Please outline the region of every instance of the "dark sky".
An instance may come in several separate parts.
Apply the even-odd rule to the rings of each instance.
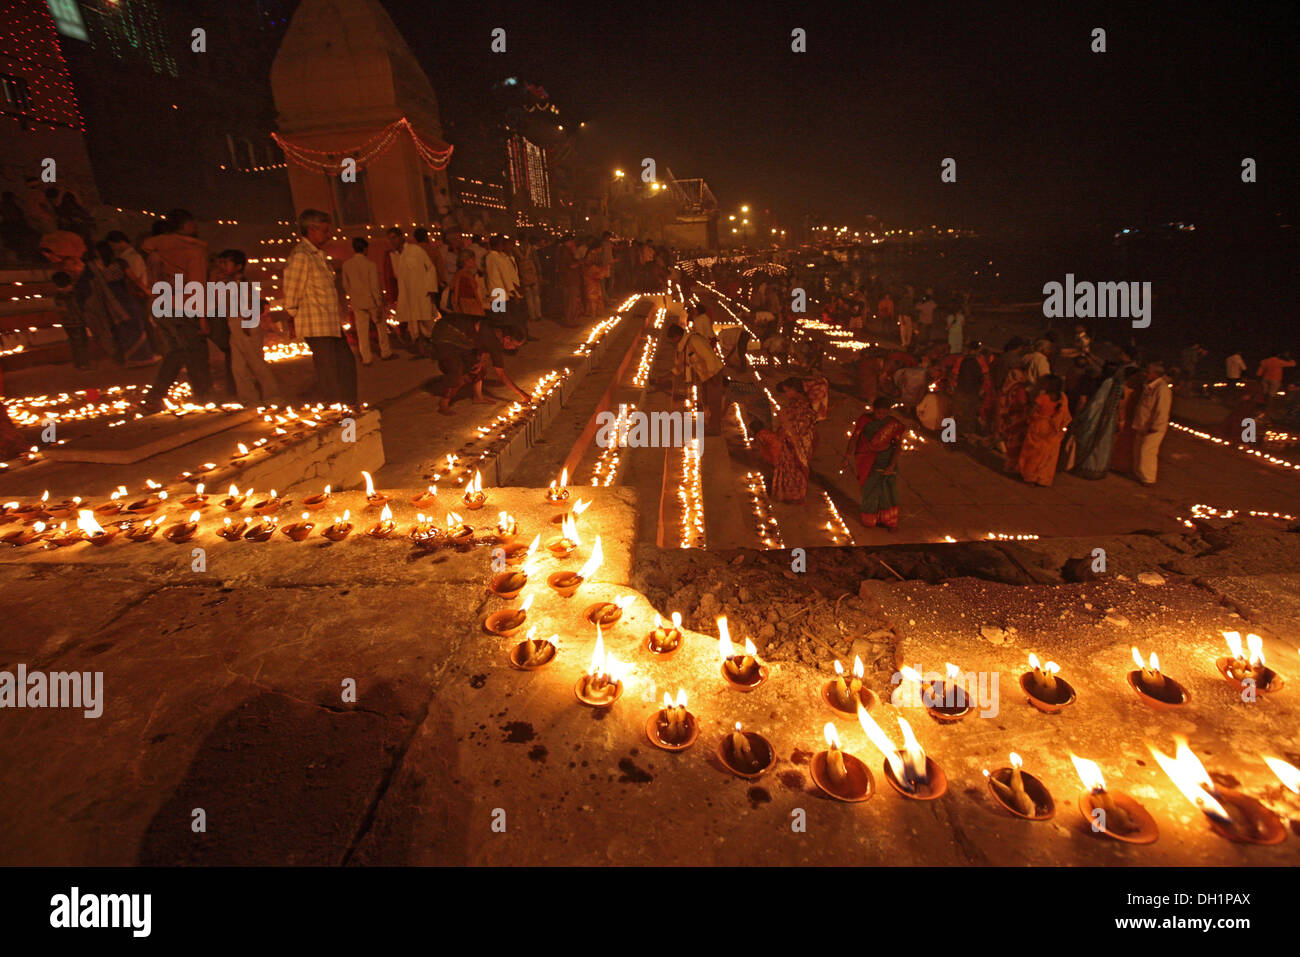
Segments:
[[[1116,225],[1235,216],[1295,216],[1298,137],[1296,4],[1246,3],[1216,8],[1193,4],[954,3],[943,6],[848,2],[832,4],[513,3],[382,0],[430,75],[448,119],[464,114],[493,82],[512,74],[544,85],[569,122],[587,121],[581,151],[596,162],[633,169],[648,155],[680,177],[704,176],[726,211],[745,201],[792,222],[807,213],[848,217],[874,213],[896,223],[963,225],[989,231],[1023,228],[1055,230],[1065,223]],[[1242,185],[1239,166],[1244,155],[1258,160],[1258,183]],[[489,31],[506,28],[508,53],[489,52]],[[940,160],[957,159],[957,183],[940,183]],[[1092,28],[1107,30],[1107,53],[1090,53]],[[790,52],[792,28],[807,30],[807,53]]]

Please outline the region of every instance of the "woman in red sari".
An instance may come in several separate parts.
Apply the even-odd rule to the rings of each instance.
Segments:
[[[771,497],[776,501],[798,504],[805,504],[811,461],[816,442],[816,414],[806,394],[804,386],[800,379],[792,377],[783,381],[778,388],[781,396],[779,400],[780,408],[774,421],[774,431],[779,441],[776,445]]]
[[[861,487],[860,520],[865,527],[883,526],[891,532],[897,530],[899,517],[897,474],[898,459],[906,429],[902,422],[890,414],[891,400],[883,396],[877,398],[857,421],[849,441],[849,449],[853,451],[856,474]]]
[[[459,267],[453,278],[452,292],[450,298],[451,311],[467,315],[483,316],[487,313],[480,291],[480,282],[477,270],[477,261],[473,251],[467,249],[460,252]]]
[[[997,399],[994,430],[1000,447],[1004,455],[1004,471],[1014,473],[1018,471],[1020,451],[1024,443],[1028,423],[1029,398],[1026,384],[1027,376],[1023,369],[1010,369],[1007,374]]]
[[[1039,379],[1040,389],[1032,404],[1025,441],[1020,453],[1019,464],[1022,477],[1028,482],[1045,487],[1052,485],[1060,456],[1060,447],[1071,418],[1068,399],[1064,394],[1060,376],[1050,375]]]

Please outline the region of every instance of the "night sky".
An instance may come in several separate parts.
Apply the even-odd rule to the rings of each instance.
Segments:
[[[923,7],[913,4],[574,4],[430,3],[425,0],[382,0],[430,74],[447,118],[465,115],[493,82],[511,74],[545,86],[568,122],[587,121],[581,155],[604,165],[635,169],[642,156],[653,156],[679,177],[704,176],[726,211],[746,201],[790,223],[807,213],[843,217],[874,213],[893,223],[964,225],[987,231],[1061,228],[1067,223],[1102,226],[1233,217],[1294,220],[1295,206],[1297,42],[1295,5],[1261,3],[1211,9],[1182,4],[1163,9],[1034,10],[1037,5]],[[507,29],[508,53],[489,53],[489,32],[496,25]],[[1258,183],[1242,185],[1239,166],[1244,155],[1258,160]],[[790,31],[798,25],[808,31],[808,53],[791,53]],[[940,160],[957,159],[957,183],[940,183]],[[1107,29],[1107,53],[1089,52],[1095,26]]]

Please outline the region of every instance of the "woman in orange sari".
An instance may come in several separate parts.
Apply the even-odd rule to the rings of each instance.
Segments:
[[[466,315],[485,316],[486,310],[481,293],[479,276],[477,270],[477,261],[473,251],[466,249],[460,254],[458,271],[454,274],[450,304],[450,311]]]
[[[582,272],[584,300],[587,318],[599,318],[605,313],[603,282],[610,274],[610,268],[600,262],[599,249],[593,249],[588,252]]]
[[[1031,406],[1027,432],[1019,459],[1020,472],[1025,481],[1045,487],[1052,485],[1057,468],[1061,444],[1071,417],[1068,400],[1063,391],[1063,384],[1060,376],[1050,375],[1039,379],[1040,389]]]

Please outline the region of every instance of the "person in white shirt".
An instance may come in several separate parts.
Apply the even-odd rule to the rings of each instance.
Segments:
[[[343,287],[353,313],[360,355],[364,366],[370,366],[372,362],[370,339],[370,325],[374,324],[379,341],[381,360],[397,358],[392,355],[386,318],[386,305],[381,287],[378,268],[366,254],[369,245],[366,239],[357,236],[352,242],[354,255],[343,262],[342,271]]]
[[[1143,485],[1154,485],[1157,479],[1159,450],[1168,428],[1173,398],[1173,381],[1165,373],[1163,364],[1159,362],[1148,362],[1145,371],[1146,381],[1138,400],[1131,424],[1134,434],[1134,474]]]
[[[490,241],[490,249],[484,260],[485,278],[489,309],[495,312],[512,311],[512,309],[500,309],[494,304],[503,301],[517,300],[521,298],[518,270],[513,258],[507,251],[507,241],[501,235],[494,235]]]
[[[1239,352],[1235,352],[1227,357],[1225,365],[1227,379],[1235,381],[1241,379],[1247,367],[1247,365]]]
[[[398,228],[389,230],[389,239],[394,248],[390,254],[393,271],[398,283],[397,320],[407,325],[412,346],[418,350],[420,339],[431,336],[435,318],[434,303],[430,294],[437,290],[436,271],[426,252],[418,245],[406,241],[404,233]]]
[[[1049,340],[1039,339],[1035,346],[1035,350],[1026,355],[1023,368],[1026,373],[1026,379],[1029,384],[1034,384],[1042,377],[1050,374],[1051,368],[1049,356],[1051,351],[1051,344]]]

